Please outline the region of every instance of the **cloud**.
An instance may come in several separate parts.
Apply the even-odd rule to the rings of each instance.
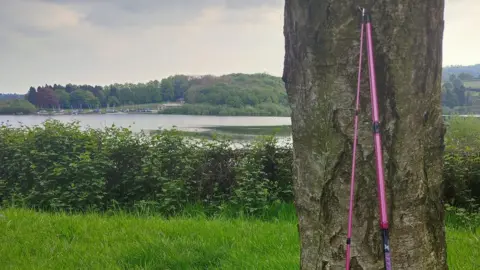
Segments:
[[[224,0],[182,0],[168,1],[156,0],[116,1],[98,0],[4,0],[3,7],[0,12],[0,74],[10,74],[0,79],[0,92],[25,92],[30,85],[41,85],[47,83],[109,84],[115,82],[135,82],[162,78],[176,73],[197,74],[221,74],[231,72],[259,72],[266,71],[277,75],[281,73],[283,60],[282,1],[263,0],[240,2]]]
[[[475,30],[480,23],[480,17],[477,15],[480,14],[480,4],[478,0],[446,0],[445,17],[445,24],[443,46],[443,65],[470,64],[476,64],[480,63],[480,55],[478,52],[478,44],[480,44],[480,37]]]
[[[153,27],[157,25],[184,25],[199,17],[207,9],[211,9],[220,8],[227,11],[243,11],[254,10],[260,8],[277,8],[283,6],[283,0],[174,0],[118,0],[114,1],[102,0],[95,1],[93,0],[42,0],[46,2],[65,5],[79,9],[86,13],[85,20],[95,25],[112,28],[123,27]]]
[[[81,19],[81,15],[75,11],[63,6],[35,1],[29,0],[4,0],[2,3],[2,7],[0,10],[0,21],[4,27],[0,28],[4,31],[18,31],[20,32],[27,31],[27,35],[31,31],[47,32],[78,25]]]
[[[266,72],[276,75],[282,74],[284,50],[283,23],[283,0],[1,0],[0,17],[0,92],[26,92],[29,86],[55,83],[106,84],[117,82],[136,82],[162,78],[176,73],[191,74],[223,74],[233,72]],[[480,41],[473,30],[479,23],[480,6],[477,0],[446,0],[446,25],[444,39],[444,65],[480,63],[476,46]]]

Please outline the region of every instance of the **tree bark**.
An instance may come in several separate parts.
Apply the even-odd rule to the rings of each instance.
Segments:
[[[441,79],[444,0],[374,0],[365,1],[372,13],[372,21],[384,159],[387,199],[390,227],[390,239],[393,269],[426,270],[447,269],[442,188],[443,140],[445,131],[441,111]],[[301,269],[344,269],[353,135],[354,108],[359,51],[360,15],[355,7],[361,2],[352,0],[286,0],[284,28],[285,42],[285,64],[283,77],[292,111],[292,121],[295,177],[294,182],[295,200],[301,244]],[[352,269],[374,270],[383,268],[383,255],[379,225],[377,195],[368,75],[365,59],[363,70],[357,163],[352,244]]]

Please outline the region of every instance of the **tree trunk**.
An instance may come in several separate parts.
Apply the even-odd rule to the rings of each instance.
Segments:
[[[424,270],[447,269],[443,205],[441,200],[444,126],[441,111],[441,79],[444,0],[372,0],[373,6],[365,6],[372,11],[372,21],[385,171],[387,200],[390,225],[390,239],[393,269]],[[283,76],[292,110],[292,120],[295,176],[294,183],[295,199],[301,243],[301,269],[344,269],[353,135],[354,108],[359,50],[359,31],[360,15],[356,9],[357,0],[285,0],[285,64]],[[368,71],[365,61],[363,66],[359,137],[352,240],[352,269],[374,270],[383,268],[383,258],[377,201]]]

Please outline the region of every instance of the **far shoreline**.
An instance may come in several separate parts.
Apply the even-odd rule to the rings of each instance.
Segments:
[[[223,115],[193,114],[177,114],[151,113],[131,112],[126,113],[80,113],[76,114],[68,113],[44,114],[32,113],[34,114],[0,114],[0,116],[41,116],[45,117],[56,116],[70,115],[68,116],[80,115],[84,116],[85,115],[96,115],[94,116],[103,115],[152,115],[175,116],[197,116],[220,117],[262,117],[285,118],[289,118],[292,116],[282,115]]]

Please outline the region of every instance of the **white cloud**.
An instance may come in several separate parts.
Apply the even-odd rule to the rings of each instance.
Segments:
[[[445,17],[444,42],[443,45],[443,65],[450,65],[459,64],[468,65],[480,63],[480,52],[477,45],[480,44],[480,35],[478,35],[478,28],[480,24],[480,1],[476,0],[446,0]]]
[[[161,78],[175,73],[194,74],[222,74],[232,72],[267,72],[280,76],[283,68],[284,45],[283,30],[283,0],[145,0],[3,0],[0,12],[0,92],[26,92],[29,86],[50,83],[108,84],[114,82],[135,82]],[[476,0],[447,0],[444,46],[444,64],[463,64],[480,63],[480,55],[476,47],[480,41],[474,30],[479,23],[480,5]]]

